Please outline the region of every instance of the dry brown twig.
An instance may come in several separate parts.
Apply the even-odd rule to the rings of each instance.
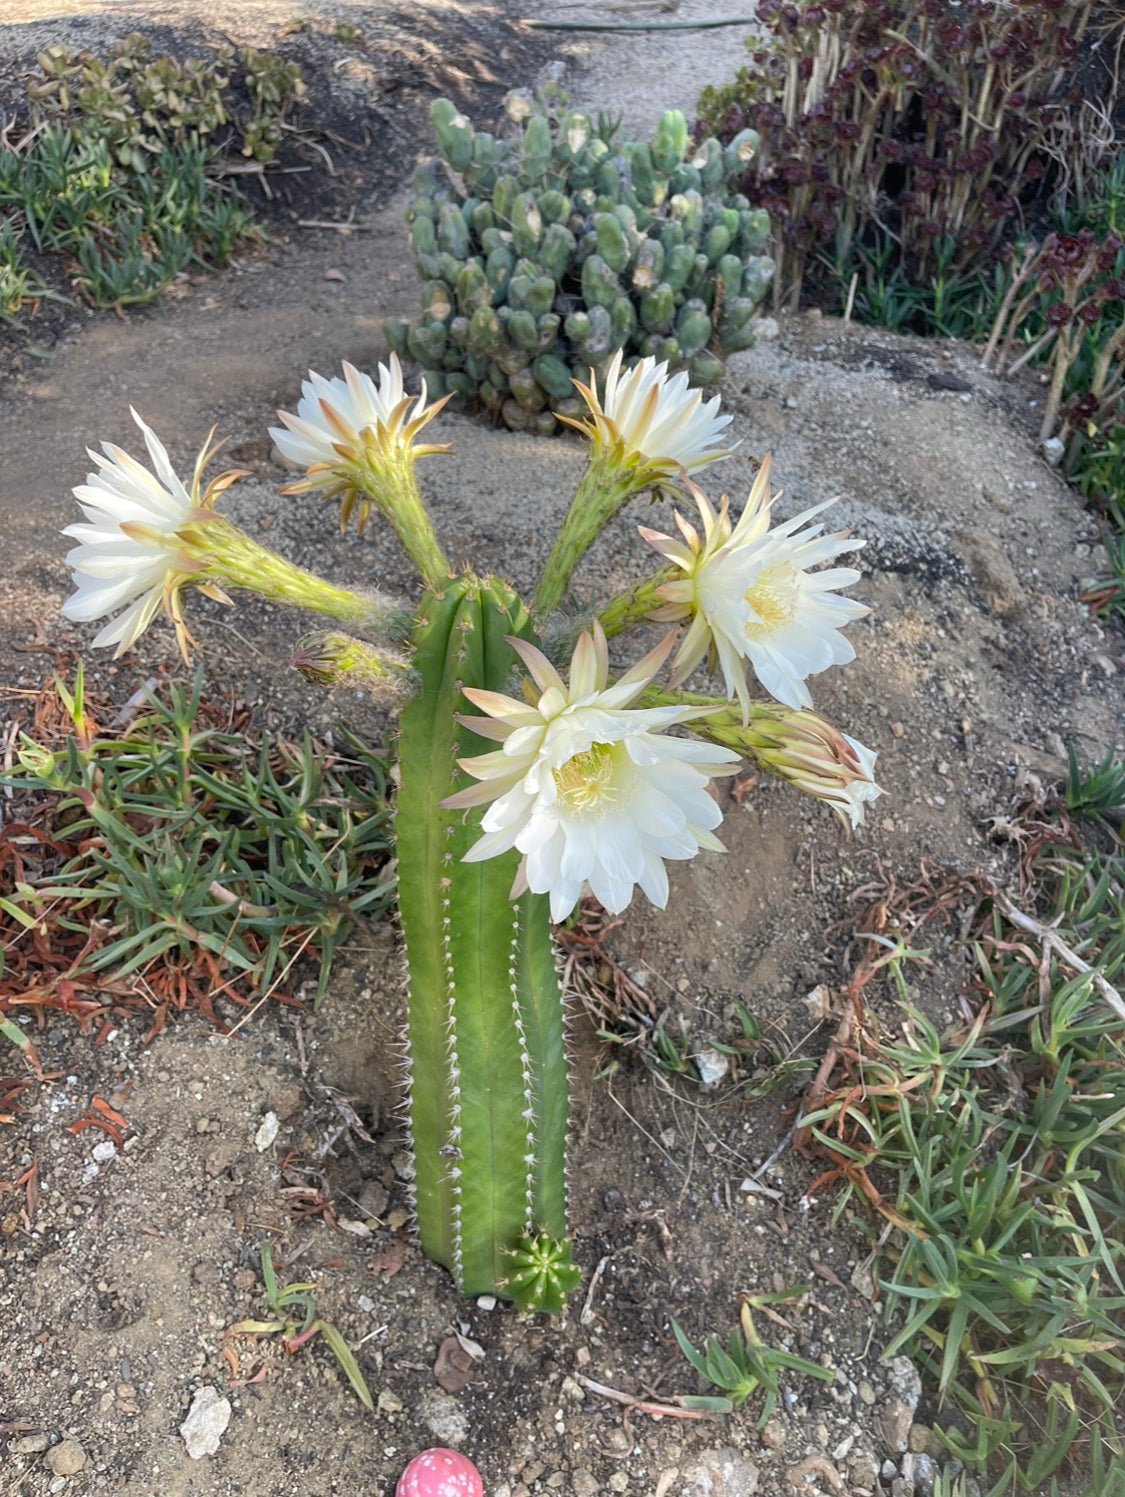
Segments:
[[[715,1416],[707,1412],[683,1407],[682,1399],[677,1398],[667,1403],[639,1399],[634,1396],[612,1388],[579,1374],[575,1374],[575,1381],[590,1391],[623,1405],[631,1411],[645,1413],[657,1418],[665,1416],[693,1420],[704,1420]]]
[[[997,889],[993,899],[1003,915],[1017,928],[1039,939],[1047,949],[1055,952],[1062,961],[1079,973],[1089,975],[1093,984],[1109,1006],[1121,1019],[1125,1021],[1125,1000],[1118,991],[1103,975],[1092,968],[1060,937],[1056,929],[1039,921],[1016,908],[1004,892]]]

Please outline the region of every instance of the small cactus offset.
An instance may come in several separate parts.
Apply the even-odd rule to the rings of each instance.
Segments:
[[[692,385],[710,385],[720,376],[722,354],[753,346],[753,314],[769,287],[774,264],[766,253],[769,217],[734,189],[758,143],[752,130],[723,146],[713,137],[693,148],[682,112],[665,111],[651,143],[614,144],[615,126],[566,108],[564,92],[551,87],[509,96],[509,111],[519,130],[511,140],[476,131],[448,99],[437,99],[430,110],[441,157],[416,169],[408,214],[411,252],[424,285],[421,320],[411,325],[389,318],[383,325],[390,347],[422,365],[430,395],[449,395],[458,409],[478,402],[514,428],[548,434],[580,412],[572,381],[599,372],[620,351],[627,367],[647,357],[688,372]]]

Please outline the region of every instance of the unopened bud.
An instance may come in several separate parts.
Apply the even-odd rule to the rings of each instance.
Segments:
[[[740,751],[766,770],[832,806],[844,822],[854,828],[862,821],[865,805],[883,793],[873,778],[876,754],[813,711],[794,709],[779,703],[751,703],[749,723],[743,725],[734,711],[725,710],[705,716],[691,726],[699,735]]]
[[[368,691],[384,706],[398,708],[409,698],[412,687],[412,669],[406,657],[385,649],[380,649],[342,633],[330,632],[309,637],[299,647],[291,662],[304,678],[314,684],[330,688],[341,684]]]

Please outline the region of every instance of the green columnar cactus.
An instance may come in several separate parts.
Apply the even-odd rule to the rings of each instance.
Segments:
[[[448,394],[458,409],[479,402],[517,429],[546,432],[573,413],[573,381],[601,371],[619,350],[627,367],[648,356],[688,372],[692,384],[709,384],[721,375],[721,355],[753,345],[754,312],[768,290],[773,263],[763,252],[769,233],[768,216],[735,190],[757,145],[749,130],[725,149],[712,137],[693,149],[682,113],[665,111],[651,145],[602,138],[585,115],[566,108],[557,88],[513,97],[509,112],[521,127],[510,140],[479,133],[448,99],[435,100],[431,113],[442,158],[420,165],[414,176],[415,199],[408,209],[411,253],[424,284],[422,320],[412,326],[391,318],[383,325],[391,347],[422,365],[430,395]],[[460,321],[483,313],[490,319],[464,328]]]
[[[201,483],[209,449],[202,452],[189,489],[177,476],[159,439],[140,420],[152,472],[110,443],[77,496],[87,519],[69,528],[76,592],[64,607],[79,622],[113,615],[94,641],[127,650],[161,608],[188,645],[181,598],[192,587],[225,602],[227,584],[352,623],[367,640],[333,630],[308,641],[293,662],[313,681],[360,683],[402,714],[396,823],[399,908],[409,973],[410,1124],[418,1233],[425,1252],[451,1269],[464,1293],[500,1292],[525,1310],[560,1311],[579,1276],[566,1237],[567,1088],[563,1004],[550,933],[590,890],[612,914],[626,909],[638,887],[660,908],[671,893],[666,864],[723,848],[713,834],[722,814],[707,785],[746,754],[856,822],[877,791],[872,753],[807,710],[806,677],[851,654],[836,632],[864,606],[826,593],[860,576],[843,567],[814,577],[806,570],[861,543],[798,528],[816,509],[769,534],[768,460],[736,525],[687,476],[730,455],[718,445],[731,418],[663,366],[623,368],[618,348],[601,381],[580,389],[591,455],[527,609],[499,579],[451,574],[415,480],[415,458],[446,449],[416,440],[439,408],[405,393],[397,357],[380,367],[378,382],[345,363],[343,378],[308,377],[296,415],[284,412],[271,437],[306,476],[286,491],[338,497],[343,521],[377,512],[392,525],[423,582],[407,657],[403,613],[388,600],[348,594],[264,551],[213,508],[238,471]],[[580,560],[629,497],[654,486],[694,498],[704,534],[681,519],[679,539],[641,529],[666,564],[583,624],[554,618]],[[612,681],[608,641],[651,616],[687,625],[665,693],[653,684],[675,648],[675,631]],[[507,386],[487,382],[505,408],[515,390],[540,423],[554,422],[525,351]],[[721,664],[727,699],[675,692],[707,655]],[[534,641],[536,620],[562,624],[574,644],[566,674]],[[750,663],[778,702],[751,705],[745,672]],[[441,121],[461,156],[477,150],[459,117]],[[613,327],[605,307],[591,309],[587,337]],[[480,307],[450,341],[468,345]],[[664,161],[679,137],[671,125],[658,142]],[[776,576],[785,573],[786,608],[778,609]],[[521,694],[512,696],[508,678],[524,673]],[[676,726],[692,726],[697,739],[669,735]],[[581,132],[572,119],[568,137],[577,151]]]
[[[458,786],[457,756],[482,752],[489,746],[456,723],[454,714],[466,710],[462,686],[502,690],[518,660],[506,637],[532,638],[527,614],[516,595],[495,579],[481,580],[469,574],[424,597],[414,638],[414,665],[423,689],[401,712],[401,782],[396,815],[400,911],[409,972],[408,1032],[411,1074],[409,1124],[414,1150],[416,1216],[423,1249],[453,1272],[464,1293],[474,1295],[499,1289],[525,1308],[558,1310],[579,1275],[568,1259],[564,1165],[567,1096],[562,997],[554,961],[546,896],[529,894],[508,900],[520,858],[515,851],[478,864],[461,861],[479,834],[480,811],[441,810],[440,801]],[[540,1259],[542,1271],[527,1275],[528,1262]]]

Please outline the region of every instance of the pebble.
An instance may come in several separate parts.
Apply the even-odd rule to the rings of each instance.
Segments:
[[[420,1398],[418,1411],[425,1427],[435,1438],[452,1447],[457,1447],[466,1441],[469,1430],[467,1416],[456,1400],[450,1395],[438,1389],[430,1389]]]
[[[279,1129],[279,1120],[277,1114],[272,1111],[267,1111],[263,1117],[254,1137],[254,1143],[258,1152],[264,1152],[273,1144],[277,1137]]]
[[[69,1476],[77,1473],[85,1467],[87,1458],[83,1447],[75,1439],[67,1439],[48,1449],[45,1460],[48,1468],[55,1476]]]
[[[380,1411],[390,1414],[401,1412],[404,1406],[396,1394],[389,1390],[383,1390],[378,1394],[377,1406]]]
[[[705,1047],[698,1052],[694,1058],[702,1085],[706,1088],[716,1087],[726,1076],[730,1068],[730,1060],[728,1056],[709,1047]]]
[[[983,531],[967,531],[962,542],[964,558],[970,574],[989,612],[995,616],[1004,619],[1016,617],[1026,608],[1027,598],[1008,555],[996,537]]]
[[[913,1477],[916,1497],[932,1497],[938,1472],[937,1463],[931,1455],[925,1452],[916,1454],[914,1461]]]
[[[876,1394],[874,1389],[870,1383],[865,1379],[859,1381],[857,1388],[858,1395],[862,1403],[869,1407],[873,1406],[876,1401]]]
[[[117,1147],[111,1139],[105,1139],[94,1146],[91,1151],[92,1158],[99,1164],[109,1163],[117,1154]]]
[[[757,1490],[759,1482],[759,1469],[748,1457],[732,1447],[722,1447],[703,1451],[684,1468],[680,1484],[674,1489],[676,1497],[751,1497]]]
[[[598,1497],[599,1483],[592,1473],[587,1468],[579,1468],[572,1473],[571,1482],[573,1497]]]
[[[377,1181],[368,1181],[363,1186],[359,1194],[357,1204],[361,1218],[382,1219],[389,1203],[388,1191]]]
[[[762,1428],[760,1435],[763,1445],[774,1451],[781,1451],[785,1448],[787,1441],[787,1432],[780,1420],[770,1419]]]
[[[228,1426],[232,1415],[232,1405],[228,1399],[220,1395],[214,1386],[206,1385],[196,1391],[188,1414],[180,1429],[189,1457],[195,1460],[218,1452],[221,1438]]]
[[[41,1453],[47,1450],[50,1444],[50,1435],[44,1431],[20,1436],[12,1440],[8,1448],[12,1455],[23,1455]]]
[[[916,1410],[921,1399],[922,1389],[921,1376],[916,1366],[907,1357],[897,1356],[890,1359],[888,1385],[890,1395],[900,1399],[911,1407],[911,1411]]]
[[[908,1438],[908,1450],[915,1454],[924,1453],[932,1457],[941,1455],[943,1450],[941,1443],[931,1428],[923,1424],[913,1424],[910,1430]]]

